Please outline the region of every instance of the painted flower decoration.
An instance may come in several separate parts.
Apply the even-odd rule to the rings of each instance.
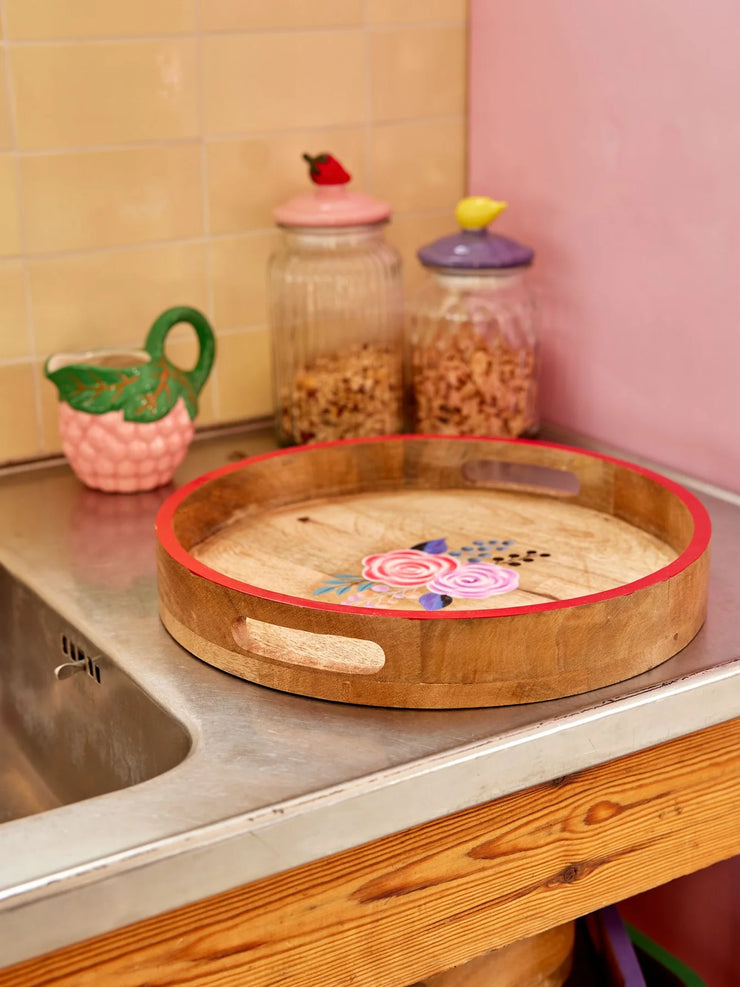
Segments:
[[[414,587],[430,584],[431,580],[451,574],[461,566],[457,559],[445,554],[433,554],[415,549],[403,549],[367,556],[362,560],[363,568],[362,574],[365,579],[395,587]]]
[[[511,539],[489,538],[471,539],[471,544],[450,548],[445,537],[437,537],[415,544],[411,548],[394,550],[367,556],[362,560],[362,573],[339,573],[326,578],[311,594],[316,597],[334,593],[341,604],[382,610],[397,606],[404,610],[416,604],[427,611],[438,611],[453,605],[455,600],[482,599],[516,590],[519,586],[518,568],[539,558],[550,558],[550,553],[529,549],[524,552],[506,552],[514,543]],[[491,562],[486,561],[496,553],[500,554]]]
[[[431,592],[456,598],[471,598],[478,599],[509,592],[517,588],[519,584],[519,574],[512,569],[488,563],[469,563],[452,570],[441,572],[428,582],[428,587]]]

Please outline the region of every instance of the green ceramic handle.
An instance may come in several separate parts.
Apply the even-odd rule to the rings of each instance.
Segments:
[[[171,365],[164,352],[166,338],[171,329],[181,323],[188,323],[194,328],[198,338],[199,346],[198,360],[194,368],[189,371],[179,370],[189,382],[196,393],[200,392],[211,371],[215,356],[215,337],[212,329],[204,315],[195,309],[185,306],[177,306],[167,310],[156,319],[148,333],[144,347],[154,361],[164,360]]]

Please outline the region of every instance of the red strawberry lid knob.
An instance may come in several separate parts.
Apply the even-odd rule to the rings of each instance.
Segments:
[[[351,180],[351,176],[334,156],[325,151],[313,157],[307,153],[303,153],[303,158],[309,165],[309,174],[313,183],[320,186],[333,185],[342,185],[347,183]]]
[[[274,209],[273,215],[279,226],[294,228],[342,227],[386,222],[392,213],[390,205],[367,194],[350,188],[351,175],[333,155],[327,152],[322,152],[316,155],[302,154],[309,167],[309,175],[315,187],[312,191],[294,197]]]

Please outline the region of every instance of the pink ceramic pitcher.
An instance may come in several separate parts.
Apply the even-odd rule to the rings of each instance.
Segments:
[[[111,349],[53,355],[46,363],[45,373],[59,391],[59,424],[63,450],[77,476],[89,487],[112,492],[129,492],[149,490],[167,483],[184,457],[194,432],[194,422],[198,409],[198,395],[210,372],[215,354],[214,334],[206,318],[196,309],[177,306],[164,312],[152,325],[142,350]],[[165,356],[165,338],[172,328],[182,322],[191,324],[199,339],[199,355],[195,367],[187,372],[177,367]]]

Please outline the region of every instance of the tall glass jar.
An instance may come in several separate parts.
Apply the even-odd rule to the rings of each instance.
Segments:
[[[506,205],[483,197],[473,197],[461,201],[456,213],[463,230],[420,249],[418,256],[429,272],[425,283],[409,304],[406,329],[406,371],[409,425],[413,431],[435,434],[461,434],[515,437],[535,434],[538,426],[538,342],[534,299],[528,283],[527,270],[534,256],[531,249],[504,237],[489,233],[485,227]]]
[[[345,182],[318,186],[314,195],[298,196],[274,212],[282,233],[282,244],[269,261],[268,279],[278,437],[283,444],[299,443],[395,433],[402,428],[402,333],[403,305],[401,259],[383,236],[391,208],[368,196],[348,191]],[[325,158],[335,162],[328,154],[309,161]]]

